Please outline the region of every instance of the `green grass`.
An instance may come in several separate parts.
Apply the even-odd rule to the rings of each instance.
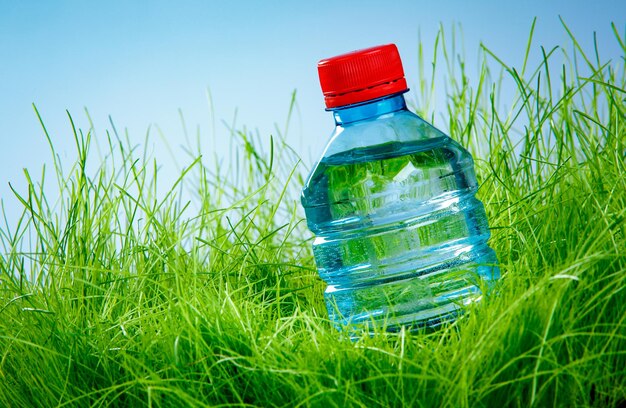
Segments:
[[[77,159],[73,166],[62,166],[51,135],[44,131],[54,156],[53,166],[36,178],[25,171],[28,189],[14,192],[24,211],[19,219],[4,220],[0,233],[0,406],[204,406],[208,405],[347,406],[624,406],[626,399],[626,116],[625,36],[613,28],[622,53],[611,61],[579,47],[573,35],[565,46],[545,50],[529,42],[522,67],[511,67],[481,46],[478,81],[470,82],[453,36],[439,35],[432,60],[438,73],[446,72],[446,120],[434,116],[431,106],[435,76],[422,69],[421,86],[414,92],[421,113],[473,152],[481,185],[478,196],[485,203],[493,233],[490,243],[499,256],[503,276],[495,295],[474,306],[464,318],[433,333],[381,333],[352,342],[329,325],[322,297],[324,285],[317,277],[298,195],[306,170],[278,133],[267,152],[248,133],[232,131],[238,159],[225,169],[189,150],[179,181],[160,192],[158,164],[114,129],[98,142],[100,154],[93,153],[93,131],[75,131]],[[497,93],[507,83],[517,87],[516,99],[503,101]],[[531,66],[532,57],[539,55],[539,64]],[[58,192],[58,201],[45,191]]]

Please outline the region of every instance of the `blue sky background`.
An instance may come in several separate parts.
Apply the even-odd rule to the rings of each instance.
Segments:
[[[626,31],[626,1],[436,1],[358,2],[322,1],[290,2],[216,1],[144,2],[12,1],[0,0],[0,195],[11,212],[9,183],[23,187],[22,168],[29,168],[33,174],[39,174],[43,162],[49,162],[49,151],[30,103],[36,103],[62,156],[74,158],[73,141],[65,112],[68,108],[81,128],[89,128],[83,109],[88,107],[100,138],[104,137],[110,114],[119,128],[127,128],[133,141],[142,142],[148,126],[157,124],[173,147],[183,142],[178,109],[183,111],[189,128],[199,125],[207,146],[223,154],[228,132],[219,120],[231,121],[237,109],[239,125],[258,130],[263,138],[274,132],[274,123],[284,124],[292,91],[297,90],[298,113],[289,140],[307,161],[316,158],[332,128],[332,117],[325,112],[315,65],[320,58],[383,43],[396,42],[403,59],[409,87],[416,85],[418,31],[429,57],[440,22],[446,29],[459,22],[462,26],[468,65],[472,68],[481,41],[509,64],[520,65],[533,17],[538,17],[534,51],[566,43],[566,35],[557,16],[561,15],[584,46],[590,49],[595,30],[603,57],[617,59],[620,55],[609,24],[614,21],[622,34]],[[212,139],[206,91],[210,87],[215,108],[217,138]],[[156,138],[153,146],[157,158],[168,156]]]

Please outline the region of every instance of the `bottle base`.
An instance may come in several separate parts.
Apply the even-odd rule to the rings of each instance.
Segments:
[[[348,333],[352,339],[364,333],[373,334],[381,331],[398,332],[403,329],[411,332],[435,330],[447,323],[451,323],[461,316],[470,305],[481,301],[484,294],[489,294],[500,275],[498,266],[492,265],[474,265],[474,271],[462,273],[456,279],[446,280],[444,285],[424,285],[418,277],[388,284],[371,286],[341,293],[326,290],[325,297],[330,319],[339,331]],[[403,295],[391,299],[398,291]],[[444,274],[449,276],[454,272],[449,270]]]
[[[346,319],[338,320],[334,320],[334,327],[341,332],[347,332],[353,340],[365,333],[371,335],[381,331],[391,333],[396,333],[404,330],[410,332],[434,331],[446,324],[452,323],[462,316],[465,312],[465,307],[472,303],[478,302],[483,298],[479,291],[474,297],[468,297],[464,299],[462,304],[455,303],[451,303],[438,307],[400,316],[384,316],[376,318],[364,319],[356,322]]]

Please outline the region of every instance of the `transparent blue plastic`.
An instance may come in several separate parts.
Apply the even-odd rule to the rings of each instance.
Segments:
[[[481,287],[486,287],[500,276],[495,253],[487,244],[490,234],[483,204],[475,196],[477,185],[472,156],[456,142],[408,110],[402,93],[354,105],[332,109],[336,125],[322,157],[312,171],[303,189],[301,197],[309,228],[315,235],[313,250],[320,277],[328,284],[325,295],[330,319],[340,328],[347,328],[352,332],[371,329],[375,324],[394,331],[404,325],[412,328],[436,326],[455,317],[462,306],[481,299]]]

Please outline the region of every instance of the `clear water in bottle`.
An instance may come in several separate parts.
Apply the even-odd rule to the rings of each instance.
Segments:
[[[445,136],[411,143],[390,142],[375,146],[351,150],[323,159],[310,178],[302,197],[310,227],[316,236],[313,247],[319,274],[328,284],[325,294],[330,318],[341,325],[370,325],[374,320],[384,321],[391,330],[402,325],[433,326],[456,315],[460,305],[474,301],[481,295],[478,283],[479,278],[489,281],[498,278],[495,253],[486,243],[490,235],[483,205],[475,196],[477,185],[471,156],[450,138]]]

